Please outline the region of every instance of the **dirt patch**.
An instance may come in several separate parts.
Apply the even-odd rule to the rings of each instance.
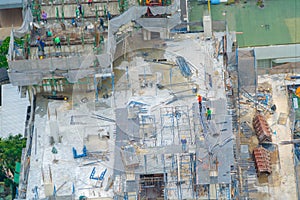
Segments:
[[[258,184],[261,185],[269,184],[268,183],[268,175],[264,174],[263,174],[259,176],[257,180],[258,180]]]
[[[279,158],[278,153],[278,149],[274,150],[276,151],[270,152],[271,164],[277,164],[278,162],[278,156]]]
[[[288,115],[285,113],[280,113],[278,120],[278,122],[277,123],[281,125],[285,125],[287,121]]]
[[[254,148],[256,148],[257,147],[259,143],[257,137],[256,136],[252,136],[249,141],[249,150],[251,153],[252,155]]]
[[[272,187],[277,187],[281,185],[281,177],[278,171],[274,171],[274,169],[272,173],[268,178],[269,186]]]
[[[270,197],[271,196],[267,193],[258,192],[256,193],[250,193],[249,198],[250,199],[269,199]]]
[[[275,171],[273,171],[272,174],[269,175],[265,174],[260,175],[257,180],[258,180],[258,186],[265,186],[267,185],[271,187],[277,187],[281,185],[281,178],[279,172]]]

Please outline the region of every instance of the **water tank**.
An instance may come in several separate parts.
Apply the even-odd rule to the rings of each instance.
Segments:
[[[220,4],[220,0],[211,0],[211,4]]]
[[[223,2],[228,2],[228,0],[210,0],[210,3],[213,5],[219,4]],[[208,0],[205,1],[208,2]]]

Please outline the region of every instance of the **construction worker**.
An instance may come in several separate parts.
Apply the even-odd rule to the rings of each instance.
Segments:
[[[75,12],[76,18],[80,18],[80,11],[78,6],[77,5]]]
[[[112,19],[112,17],[109,11],[107,11],[107,19],[110,20]]]
[[[208,106],[206,113],[207,119],[208,121],[211,120],[211,116],[212,112]]]
[[[78,2],[77,7],[79,11],[80,15],[83,15],[82,9],[82,5],[79,3]]]
[[[77,23],[76,19],[72,18],[71,23],[73,27],[78,27],[78,23]]]
[[[61,50],[61,42],[59,36],[56,36],[54,39],[55,46],[58,48],[58,46]]]
[[[105,30],[104,23],[104,21],[102,17],[100,17],[100,26],[102,27],[103,31]],[[100,30],[100,27],[99,28]]]
[[[76,7],[75,14],[76,18],[79,18],[80,16],[78,7]]]
[[[47,30],[46,33],[46,37],[52,37],[53,35],[52,31],[51,30]]]
[[[202,97],[199,93],[197,96],[198,103],[199,105],[199,110],[201,114],[202,111]]]
[[[43,56],[44,54],[44,50],[45,44],[39,36],[36,41],[36,43],[38,47],[38,51],[42,51]]]
[[[47,13],[43,10],[41,15],[42,17],[42,21],[45,23],[47,23]]]
[[[187,143],[187,140],[185,136],[182,136],[181,142],[182,144],[182,151],[185,152],[187,151],[187,145],[186,147]]]

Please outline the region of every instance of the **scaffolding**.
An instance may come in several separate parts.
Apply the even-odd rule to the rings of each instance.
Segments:
[[[121,13],[125,12],[128,8],[128,1],[126,0],[118,0],[119,10],[120,14]]]
[[[32,14],[35,20],[35,21],[40,22],[41,18],[41,3],[40,5],[39,0],[32,0]]]
[[[195,181],[194,177],[195,171],[195,153],[188,154],[171,153],[173,154],[161,154],[155,156],[155,166],[151,165],[151,159],[152,155],[144,155],[144,173],[141,174],[139,178],[139,190],[140,198],[142,199],[146,197],[150,198],[151,197],[157,199],[162,199],[166,200],[171,199],[185,199],[183,198],[195,199],[194,185]]]
[[[189,109],[187,105],[185,106],[176,106],[175,109],[175,114],[177,130],[178,130],[179,140],[182,138],[186,138],[190,144],[192,144],[194,143],[194,139],[192,135],[190,118],[189,115]]]
[[[175,107],[166,107],[160,108],[161,130],[161,145],[180,144],[181,144],[181,139],[185,138],[188,142],[188,143],[193,144],[195,140],[195,139],[192,135],[191,123],[189,115],[189,110],[188,106],[177,106]],[[169,134],[169,133],[171,133],[171,138]],[[163,144],[163,141],[165,141],[165,144]]]
[[[153,147],[157,145],[157,133],[156,124],[155,115],[141,115],[140,118],[140,138],[142,138],[144,144],[147,144],[148,147]]]
[[[176,144],[179,144],[179,135],[175,136],[175,111],[173,107],[162,107],[164,108],[160,108],[161,129],[161,132],[160,136],[161,141],[160,142],[161,146]],[[174,139],[178,138],[177,139],[177,140]]]
[[[167,199],[183,199],[185,198],[194,199],[195,197],[194,187],[195,181],[194,177],[195,173],[195,153],[180,154],[176,153],[177,154],[168,154],[162,155],[162,159],[164,168],[165,179],[164,198]]]

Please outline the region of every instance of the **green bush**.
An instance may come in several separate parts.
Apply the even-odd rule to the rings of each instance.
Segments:
[[[0,68],[8,68],[8,64],[6,56],[8,53],[9,45],[10,41],[10,37],[7,37],[7,39],[6,37],[4,41],[3,39],[2,45],[0,47]],[[15,43],[19,45],[22,45],[22,40],[20,39],[15,39]]]

